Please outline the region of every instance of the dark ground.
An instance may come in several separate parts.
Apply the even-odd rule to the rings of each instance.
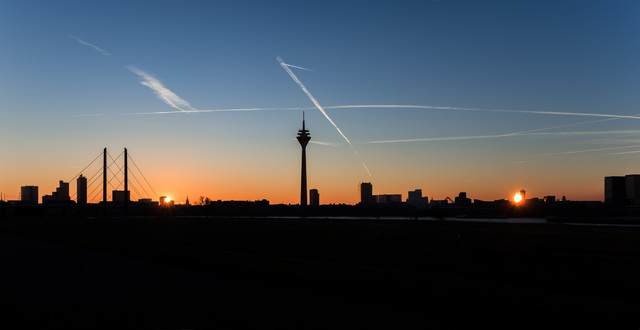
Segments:
[[[477,328],[486,326],[508,328],[640,328],[640,227],[581,226],[560,224],[517,224],[374,220],[202,219],[167,218],[163,219],[13,220],[0,222],[0,253],[2,265],[0,276],[0,327],[83,328],[401,328]]]

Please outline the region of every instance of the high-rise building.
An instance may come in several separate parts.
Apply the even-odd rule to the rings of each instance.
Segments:
[[[317,189],[311,189],[309,192],[309,204],[312,206],[316,206],[316,207],[320,205],[319,198],[319,193]]]
[[[80,175],[77,180],[77,204],[80,205],[85,205],[87,202],[87,178],[80,174]]]
[[[306,147],[310,139],[309,131],[305,129],[304,112],[303,114],[303,119],[302,128],[298,132],[297,139],[301,146],[302,150],[302,158],[301,181],[301,189],[300,204],[302,207],[307,206],[307,184],[306,161]]]
[[[626,178],[622,176],[612,176],[610,177],[605,177],[604,184],[604,198],[605,204],[617,206],[622,206],[627,203],[626,192]]]
[[[640,204],[640,175],[636,174],[631,175],[625,175],[626,195],[626,199],[630,204],[635,205]]]
[[[38,194],[38,186],[22,186],[21,189],[21,201],[25,203],[36,204],[38,204],[39,195]]]
[[[360,204],[363,205],[369,205],[374,203],[374,200],[372,192],[372,184],[369,182],[363,182],[359,184],[360,196]]]

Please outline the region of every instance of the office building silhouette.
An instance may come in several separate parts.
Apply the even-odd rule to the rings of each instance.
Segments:
[[[301,181],[301,189],[300,204],[302,207],[307,206],[307,184],[306,161],[306,147],[310,139],[309,131],[305,129],[304,112],[303,114],[303,119],[302,128],[298,132],[297,139],[301,146],[302,150],[302,158]]]
[[[312,206],[318,206],[320,205],[319,198],[319,193],[317,189],[311,189],[309,193],[309,204]]]
[[[627,204],[626,195],[626,178],[623,176],[611,176],[605,178],[604,182],[605,190],[604,194],[605,196],[604,200],[605,204],[617,206],[623,206]]]
[[[80,174],[80,175],[77,180],[77,204],[81,205],[85,205],[87,202],[87,178]]]
[[[640,175],[635,174],[625,176],[626,192],[626,198],[627,202],[633,205],[640,205]]]
[[[42,201],[43,203],[50,202],[68,202],[70,201],[69,190],[69,183],[63,182],[61,179],[59,182],[59,187],[50,195],[46,195],[42,197]]]
[[[22,186],[21,189],[21,202],[26,203],[34,204],[38,204],[38,198],[39,200],[38,191],[38,186]]]
[[[471,199],[467,198],[466,192],[460,192],[458,196],[456,197],[455,198],[455,205],[461,207],[465,207],[471,205]],[[521,193],[524,200],[524,190],[522,190]]]
[[[122,190],[113,190],[112,193],[112,201],[115,202],[125,202],[130,201],[130,191]]]
[[[428,197],[426,196],[422,197],[422,190],[420,189],[416,189],[416,190],[408,192],[408,197],[406,201],[407,204],[412,206],[418,209],[423,209],[427,208],[428,204]]]
[[[374,198],[372,192],[372,184],[369,182],[363,182],[359,184],[360,196],[360,204],[363,205],[370,205],[375,203]]]

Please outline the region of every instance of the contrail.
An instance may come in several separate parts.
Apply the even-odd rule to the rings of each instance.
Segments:
[[[158,98],[171,107],[186,113],[189,112],[196,112],[197,110],[190,105],[187,101],[181,98],[163,85],[162,83],[155,78],[149,74],[132,66],[128,66],[127,69],[138,75],[142,79],[141,84],[150,88],[156,94]]]
[[[83,45],[88,46],[101,53],[103,55],[108,56],[112,55],[110,53],[98,47],[79,38],[75,36],[69,35],[69,37],[74,39],[79,43]]]
[[[309,141],[309,143],[312,143],[320,145],[336,147],[340,146],[340,144],[333,143],[329,142],[313,141]]]
[[[611,150],[622,149],[631,148],[635,148],[640,147],[640,145],[634,145],[630,146],[614,147],[582,150],[572,151],[563,152],[553,153],[538,155],[539,156],[550,156],[568,154],[584,153],[602,151]]]
[[[79,115],[73,115],[69,117],[91,117],[104,116],[104,114],[81,114]]]
[[[363,143],[370,144],[397,143],[410,142],[446,141],[457,140],[486,139],[520,136],[544,136],[563,135],[567,136],[572,135],[596,135],[619,134],[640,134],[640,130],[626,130],[604,131],[584,131],[562,132],[535,132],[536,130],[532,130],[528,131],[516,132],[511,133],[491,135],[468,136],[446,137],[423,138],[409,139],[385,140],[381,140],[365,142]],[[537,129],[542,130],[544,129]]]
[[[152,115],[173,114],[196,113],[226,112],[236,112],[259,111],[271,111],[275,110],[279,111],[286,110],[300,110],[304,108],[289,108],[291,109],[274,108],[231,108],[229,109],[220,109],[200,110],[196,109],[192,110],[168,111],[152,112],[132,113],[128,113],[128,115]],[[305,108],[306,109],[316,109],[314,108]]]
[[[290,65],[286,64],[279,56],[276,59],[284,69],[299,86],[302,90],[308,97],[313,103],[316,107],[329,121],[336,129],[340,134],[354,150],[359,159],[369,175],[372,176],[368,168],[360,158],[357,151],[349,140],[342,132],[329,116],[318,102],[306,88],[293,72],[289,69]]]
[[[590,113],[560,112],[548,111],[526,110],[495,109],[470,108],[458,107],[433,106],[413,105],[339,105],[337,106],[327,106],[326,109],[338,109],[361,108],[394,108],[417,109],[449,110],[464,111],[491,112],[523,113],[552,115],[575,116],[600,117],[624,119],[640,119],[640,116],[634,115],[616,115],[612,114]]]
[[[522,113],[551,115],[574,116],[597,117],[603,117],[607,120],[622,119],[640,119],[640,115],[620,115],[612,114],[590,113],[558,112],[547,111],[525,110],[493,109],[471,108],[436,106],[412,105],[338,105],[336,106],[329,106],[321,107],[318,109],[345,109],[368,108],[391,108],[414,109],[445,110],[463,111],[484,112],[495,112]],[[314,108],[306,107],[298,107],[296,108],[260,108],[238,109],[224,109],[202,110],[195,110],[189,111],[194,113],[203,112],[236,111],[276,111],[299,110],[309,110]],[[290,65],[284,63],[283,68],[294,77],[294,81],[300,85],[300,81],[293,74],[288,68]],[[169,114],[174,112],[152,112],[150,113],[135,113],[138,114]],[[307,89],[302,86],[303,90],[308,95],[310,95]],[[330,121],[335,125],[323,110],[321,110]],[[317,101],[311,96],[314,105]],[[578,125],[583,123],[575,123]],[[599,121],[592,121],[594,123]],[[340,132],[343,137],[345,136]]]
[[[614,155],[627,154],[640,153],[640,151],[629,151],[627,152],[623,152],[611,153],[608,155]]]

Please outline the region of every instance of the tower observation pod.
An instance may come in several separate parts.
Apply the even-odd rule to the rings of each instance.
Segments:
[[[297,139],[301,146],[302,150],[302,155],[301,178],[301,188],[300,203],[301,207],[307,207],[307,185],[306,162],[306,147],[311,138],[309,134],[309,131],[305,129],[304,112],[303,114],[303,119],[302,128],[298,132]]]

